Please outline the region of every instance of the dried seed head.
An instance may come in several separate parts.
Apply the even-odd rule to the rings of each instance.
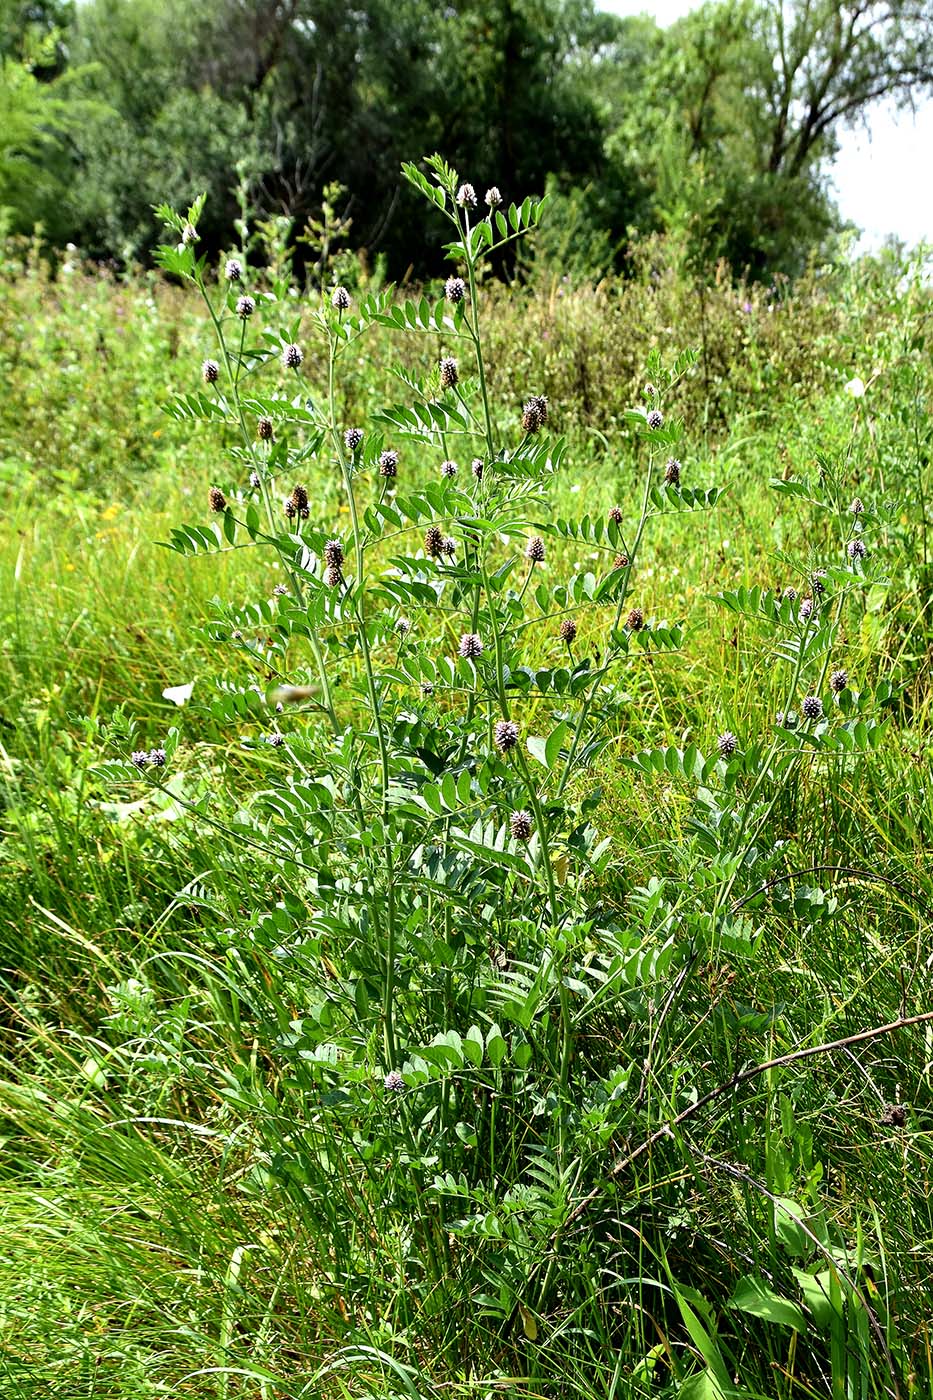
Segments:
[[[274,425],[272,419],[264,416],[258,420],[257,429],[258,435],[261,440],[267,441],[272,440],[274,433]]]
[[[256,304],[254,298],[248,295],[244,295],[239,297],[236,303],[236,314],[242,319],[247,319],[253,315]]]
[[[482,653],[484,648],[482,641],[478,634],[462,634],[458,649],[459,655],[465,659],[477,659]]]
[[[848,685],[848,675],[845,669],[841,668],[831,673],[830,679],[830,687],[833,692],[838,694],[845,690]]]
[[[629,557],[623,553],[620,553],[615,556],[613,563],[613,568],[616,569],[627,568],[629,565]]]
[[[548,422],[548,400],[547,396],[541,395],[533,395],[528,402],[535,406],[539,414],[540,422],[542,426]]]
[[[543,540],[539,537],[535,536],[530,538],[527,543],[525,550],[525,559],[534,564],[543,562],[545,558],[545,548]]]
[[[651,409],[646,416],[646,421],[647,425],[650,430],[658,430],[663,426],[664,418],[660,410],[656,409]]]
[[[448,301],[453,304],[457,304],[463,301],[466,293],[466,285],[463,279],[455,276],[450,276],[445,283],[445,296]]]
[[[881,1125],[891,1127],[897,1127],[901,1128],[905,1126],[907,1121],[907,1106],[902,1104],[888,1104],[880,1118]]]
[[[863,540],[859,538],[855,538],[850,540],[847,546],[847,554],[850,560],[865,559],[868,552],[865,544]]]
[[[241,262],[237,259],[231,258],[225,262],[224,274],[227,281],[235,283],[241,280],[243,270]]]
[[[297,515],[297,508],[290,496],[283,501],[283,509],[287,519],[294,519]]]
[[[208,384],[216,383],[219,377],[219,364],[210,358],[203,361],[201,372],[203,381]]]
[[[325,544],[323,554],[325,564],[328,568],[340,570],[344,562],[344,553],[342,545],[340,541],[336,539],[332,539]]]
[[[351,302],[349,294],[344,287],[339,286],[334,289],[331,298],[331,303],[334,308],[341,312],[349,309]]]
[[[457,360],[452,357],[444,357],[439,362],[440,383],[442,388],[447,389],[456,387],[459,377]]]
[[[442,462],[440,469],[441,476],[449,479],[456,476],[458,472],[458,466],[456,462],[448,459]]]
[[[386,449],[380,454],[379,461],[379,470],[382,477],[388,479],[394,479],[397,475],[399,452],[393,449]]]
[[[474,458],[471,463],[471,471],[473,476],[478,480],[482,479],[484,470],[484,464],[482,458]]]
[[[287,344],[282,352],[281,359],[283,366],[287,369],[297,369],[303,363],[303,353],[300,347],[296,344]]]
[[[136,768],[141,770],[149,765],[149,751],[133,751],[130,757],[130,761]]]
[[[343,577],[341,569],[336,567],[331,567],[326,570],[325,577],[325,581],[330,588],[337,588],[343,583]]]
[[[345,431],[344,439],[347,450],[354,454],[362,444],[364,436],[363,430],[359,428],[350,428]]]
[[[219,513],[227,510],[227,501],[222,491],[217,486],[212,486],[209,491],[208,496],[210,508],[213,511]]]
[[[529,399],[523,406],[521,423],[523,431],[527,434],[533,434],[539,431],[543,422],[540,410],[535,399]]]
[[[722,759],[727,760],[733,756],[738,748],[738,741],[736,736],[730,731],[726,731],[718,737],[717,744],[719,754]]]
[[[577,623],[571,618],[566,618],[561,623],[559,629],[559,637],[569,645],[573,643],[577,635]]]
[[[864,509],[863,503],[860,498],[855,497],[850,505],[849,510],[850,513],[856,516],[860,515]]]
[[[644,627],[645,621],[643,610],[636,607],[631,609],[627,616],[626,623],[627,628],[632,631],[640,630]]]
[[[488,207],[494,208],[502,203],[502,196],[498,187],[494,185],[487,190],[485,197],[485,202]]]
[[[801,711],[804,717],[809,720],[820,720],[823,716],[823,709],[822,702],[819,696],[815,695],[809,695],[804,698],[801,707]]]
[[[678,485],[681,479],[681,462],[677,459],[672,457],[668,459],[665,468],[664,479],[667,484]]]
[[[452,558],[456,552],[456,540],[450,536],[445,536],[441,542],[441,553],[448,558]]]
[[[528,841],[532,833],[532,821],[531,814],[524,810],[519,810],[512,813],[510,817],[510,829],[512,837],[517,841]]]
[[[443,541],[444,537],[440,528],[435,525],[431,525],[427,530],[424,537],[424,548],[427,555],[432,558],[438,558],[442,552]]]
[[[623,513],[621,507],[617,505],[613,505],[608,512],[608,520],[616,524],[621,524],[623,517]]]
[[[300,514],[304,514],[308,509],[308,494],[306,488],[302,485],[295,485],[291,494],[291,499],[294,505]]]
[[[404,1089],[404,1081],[401,1073],[397,1069],[393,1069],[384,1076],[384,1087],[386,1091],[393,1094],[400,1092]]]
[[[475,190],[472,184],[464,183],[459,188],[457,192],[456,199],[457,204],[463,207],[475,207],[477,202]]]
[[[519,735],[518,725],[511,721],[503,719],[496,723],[494,729],[494,743],[499,752],[503,754],[507,753],[517,746]]]

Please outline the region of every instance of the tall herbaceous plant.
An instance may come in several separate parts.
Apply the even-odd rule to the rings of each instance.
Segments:
[[[514,384],[514,410],[500,423],[491,402],[483,333],[483,273],[502,250],[538,224],[540,203],[506,204],[496,187],[480,194],[436,155],[403,175],[452,226],[443,299],[400,302],[387,292],[356,299],[341,285],[301,298],[279,277],[263,283],[238,255],[211,274],[198,253],[198,202],[184,216],[160,210],[173,235],[159,262],[202,294],[217,339],[201,365],[202,388],[176,399],[173,414],[221,427],[232,444],[204,484],[204,520],[174,529],[170,544],[183,556],[248,548],[268,555],[269,596],[218,605],[211,631],[233,671],[210,704],[243,746],[229,782],[248,788],[242,763],[255,765],[256,781],[235,817],[206,794],[191,811],[271,871],[269,907],[247,911],[230,944],[239,1013],[269,1053],[269,1082],[260,1099],[266,1177],[315,1192],[330,1226],[316,1266],[347,1283],[363,1256],[385,1253],[394,1220],[412,1306],[440,1308],[461,1235],[489,1262],[480,1312],[533,1322],[554,1289],[556,1239],[612,1178],[613,1143],[646,1140],[684,1101],[664,1080],[707,1087],[687,1063],[676,1010],[709,958],[755,955],[746,906],[765,892],[781,853],[758,836],[805,763],[844,764],[875,741],[877,722],[832,655],[849,595],[863,585],[871,512],[845,500],[829,466],[815,483],[777,484],[829,512],[840,533],[829,562],[797,564],[783,591],[741,590],[720,600],[766,633],[782,669],[782,709],[744,736],[735,718],[716,717],[708,757],[696,743],[632,753],[626,676],[683,647],[683,627],[650,616],[639,576],[646,536],[664,515],[712,507],[718,494],[684,451],[675,391],[696,357],[650,355],[642,404],[627,415],[640,437],[639,476],[605,518],[561,519],[554,503],[566,445],[553,431],[561,412],[532,385]],[[599,828],[605,772],[621,760],[650,781],[655,773],[693,789],[691,822],[680,853],[680,878],[630,891],[626,906],[604,897],[624,857]],[[364,416],[338,408],[370,336],[417,336],[422,372],[396,371],[405,402]],[[165,786],[182,756],[174,729],[161,747],[128,756],[143,780]],[[341,1191],[354,1215],[380,1201],[380,1228],[337,1229]],[[586,508],[587,471],[581,462],[574,470]]]

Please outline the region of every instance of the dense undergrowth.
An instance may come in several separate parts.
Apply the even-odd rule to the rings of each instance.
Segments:
[[[155,278],[118,281],[76,262],[54,278],[10,249],[0,303],[5,394],[0,412],[0,673],[2,1080],[0,1087],[0,1393],[13,1397],[585,1396],[919,1397],[930,1393],[930,1056],[928,1011],[933,818],[930,776],[929,303],[924,264],[866,263],[765,292],[685,278],[670,247],[653,243],[626,284],[477,289],[415,335],[377,323],[392,304],[365,282],[349,291],[374,324],[342,341],[340,309],[260,282],[259,319],[278,347],[248,393],[276,420],[270,441],[192,406],[214,331],[193,294]],[[439,479],[440,445],[392,435],[386,412],[449,351],[455,306],[481,307],[489,417],[453,479]],[[413,544],[373,537],[367,594],[354,567],[351,494],[391,504],[385,482],[459,525],[455,563],[431,560],[418,510]],[[304,554],[279,499],[301,473],[310,495]],[[282,388],[278,346],[301,342],[300,395]],[[210,547],[207,489],[220,484],[232,519]],[[319,433],[358,424],[370,434],[359,459]],[[343,541],[339,586],[326,589],[323,539]],[[482,394],[461,348],[460,390],[479,419]],[[521,433],[528,396],[548,397],[547,425]],[[209,277],[207,295],[239,336],[234,307]],[[484,637],[482,656],[456,660],[462,632]],[[378,477],[381,452],[399,447],[398,478]],[[544,562],[524,561],[531,527],[544,539]],[[676,450],[683,482],[664,482],[665,459]],[[458,407],[427,380],[423,401]],[[128,759],[167,748],[166,767]],[[467,459],[484,460],[480,497]],[[343,365],[328,400],[329,356]]]

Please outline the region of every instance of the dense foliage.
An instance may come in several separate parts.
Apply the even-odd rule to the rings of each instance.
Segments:
[[[325,290],[298,288],[272,230],[258,262],[209,256],[205,207],[162,208],[161,274],[124,281],[73,254],[51,280],[36,243],[4,251],[0,576],[0,950],[5,1012],[0,1038],[0,1374],[13,1396],[104,1399],[490,1396],[919,1398],[930,1392],[929,1023],[931,636],[929,265],[888,257],[755,291],[721,275],[689,280],[682,241],[649,240],[635,251],[632,277],[583,291],[559,280],[509,292],[482,272],[542,217],[539,204],[487,201],[438,159],[405,169],[406,184],[449,229],[423,294],[391,294],[354,261],[360,291],[332,285],[339,266],[317,241]]]
[[[347,246],[385,256],[391,276],[430,275],[441,222],[420,212],[411,190],[399,190],[394,173],[411,150],[439,149],[511,198],[517,190],[556,195],[539,255],[592,274],[623,264],[631,230],[677,230],[700,263],[720,256],[760,277],[797,271],[838,225],[824,182],[842,124],[859,120],[882,96],[908,104],[928,90],[933,72],[932,0],[889,0],[889,4],[840,6],[836,0],[716,0],[664,31],[647,17],[624,19],[599,11],[592,0],[371,0],[355,6],[336,0],[140,0],[0,1],[0,203],[21,232],[41,221],[53,243],[75,242],[98,257],[145,258],[158,230],[152,207],[167,195],[181,207],[203,188],[210,196],[200,234],[212,251],[234,243],[240,191],[272,219],[285,219],[299,256],[332,186]]]

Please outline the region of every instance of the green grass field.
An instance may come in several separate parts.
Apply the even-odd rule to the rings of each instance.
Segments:
[[[867,1400],[932,1395],[931,1021],[837,1043],[929,1011],[933,861],[931,754],[931,305],[924,264],[868,263],[763,293],[714,278],[699,292],[660,243],[628,284],[489,291],[487,356],[494,413],[507,423],[529,393],[544,393],[567,450],[550,498],[555,520],[633,508],[645,452],[624,412],[640,399],[648,353],[697,349],[700,359],[674,395],[688,483],[725,491],[713,510],[665,514],[645,542],[632,595],[648,617],[682,625],[682,644],[668,654],[634,653],[615,681],[604,748],[573,779],[574,797],[610,845],[581,890],[588,914],[552,949],[534,943],[520,904],[487,903],[488,944],[468,952],[478,991],[462,992],[456,908],[425,893],[434,943],[402,906],[400,1036],[410,1057],[440,1029],[479,1036],[395,1099],[383,1092],[378,1003],[361,961],[371,930],[331,928],[314,904],[315,826],[286,856],[262,824],[259,795],[282,774],[281,752],[255,743],[268,720],[223,698],[272,676],[263,647],[230,645],[228,604],[245,614],[284,578],[273,557],[251,546],[187,559],[161,546],[182,522],[208,523],[206,489],[223,475],[230,430],[165,415],[173,393],[194,393],[212,335],[195,299],[151,275],[117,281],[80,265],[51,281],[37,261],[8,251],[0,297],[0,989],[0,1396],[60,1400],[296,1400],[300,1397],[578,1396]],[[767,625],[716,600],[724,590],[797,588],[840,554],[832,515],[771,484],[806,479],[865,502],[870,551],[863,584],[845,595],[826,668],[844,667],[866,731],[847,750],[804,747],[780,782],[741,772],[757,837],[744,866],[722,872],[714,841],[732,818],[713,777],[702,783],[675,761],[630,765],[637,753],[714,749],[726,730],[749,752],[769,743],[788,683]],[[342,422],[404,397],[391,366],[416,371],[426,351],[389,330],[351,362],[338,394]],[[348,528],[341,483],[323,455],[307,467],[313,526],[329,533]],[[136,749],[180,738],[163,785],[113,779],[133,720]],[[341,725],[358,724],[360,659],[337,651],[331,673]],[[598,567],[593,545],[549,540],[545,579]],[[295,755],[311,769],[330,741],[312,706],[298,721]],[[703,938],[704,889],[733,892],[728,933]],[[609,615],[597,606],[581,616],[577,655],[605,648]],[[563,664],[552,629],[529,630],[528,665]],[[401,458],[406,490],[431,478],[432,454],[414,445]],[[313,676],[299,639],[283,652],[300,679]],[[191,700],[177,708],[162,691],[193,682]],[[399,643],[379,636],[373,654],[387,667]],[[307,383],[325,373],[308,337]],[[533,731],[549,705],[530,699],[525,720]],[[447,713],[437,696],[423,708],[429,728]]]

